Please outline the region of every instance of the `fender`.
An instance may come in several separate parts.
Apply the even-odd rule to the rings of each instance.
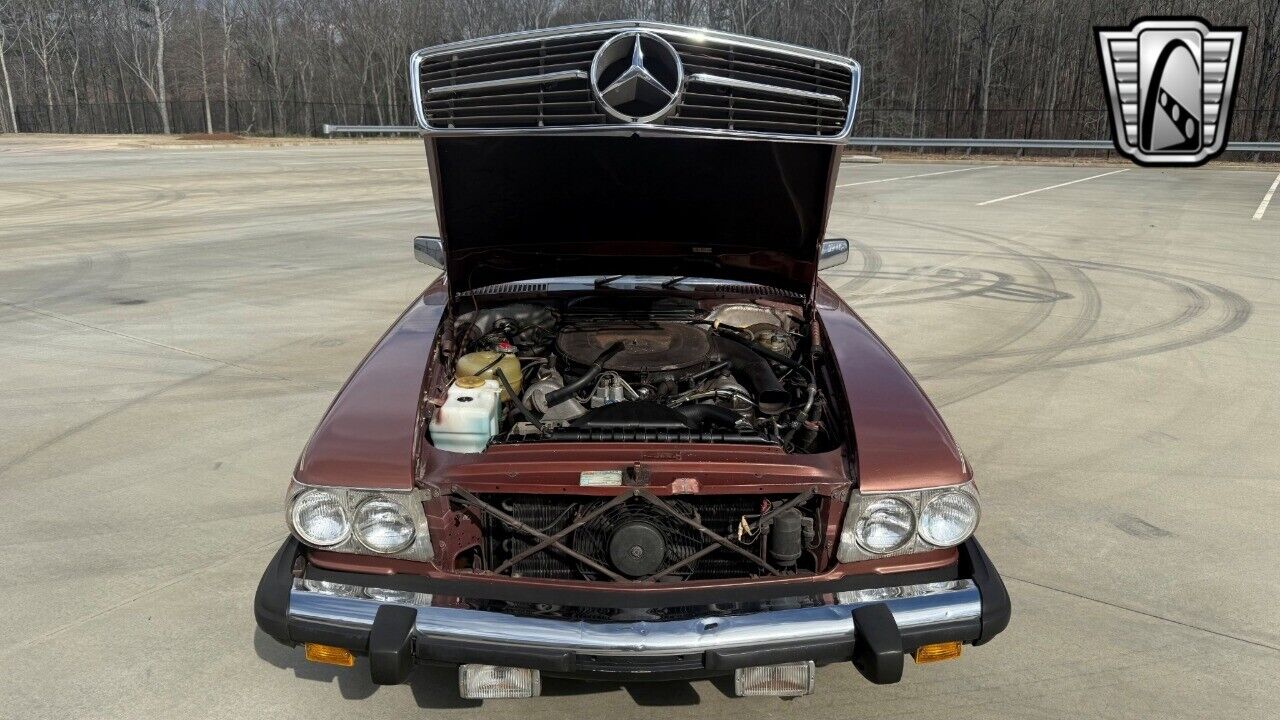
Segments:
[[[447,293],[443,279],[438,279],[402,313],[359,365],[335,397],[306,446],[295,469],[295,479],[303,484],[409,490],[414,487],[415,461],[422,441],[420,435],[423,387],[440,323],[446,310]]]
[[[915,379],[883,342],[864,322],[826,283],[818,281],[815,292],[816,313],[827,336],[851,415],[859,487],[862,492],[898,491],[964,483],[971,478],[972,473],[948,428]]]

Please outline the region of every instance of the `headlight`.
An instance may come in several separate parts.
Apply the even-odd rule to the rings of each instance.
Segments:
[[[357,586],[347,584],[325,581],[307,579],[302,581],[304,587],[308,590],[314,592],[332,596],[347,597],[356,598],[361,596],[361,589]]]
[[[961,485],[890,493],[852,493],[845,515],[836,555],[839,562],[846,563],[875,558],[920,552],[959,545],[972,535],[978,524],[980,509],[976,487],[970,482]]]
[[[286,495],[286,515],[289,528],[297,538],[307,545],[333,552],[372,555],[387,555],[415,561],[431,561],[434,555],[423,504],[426,498],[426,492],[418,489],[403,491],[305,485],[294,480]]]
[[[375,496],[364,501],[356,510],[354,525],[356,538],[369,549],[379,553],[396,553],[406,548],[414,541],[415,531],[413,521],[398,502],[384,497]]]
[[[294,499],[291,514],[291,524],[301,539],[310,544],[320,547],[327,547],[339,544],[347,539],[351,529],[343,503],[343,495],[325,490],[314,489],[303,492]]]
[[[950,547],[958,544],[970,536],[977,527],[979,512],[977,503],[970,494],[955,490],[938,495],[924,505],[920,515],[919,529],[921,537],[930,544],[939,547]]]
[[[913,538],[915,527],[915,520],[912,508],[903,500],[893,497],[886,497],[870,503],[857,520],[855,532],[857,543],[868,552],[879,554],[891,552],[902,547]]]

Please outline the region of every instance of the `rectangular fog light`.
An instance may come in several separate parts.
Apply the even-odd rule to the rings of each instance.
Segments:
[[[796,697],[811,694],[814,688],[815,664],[813,661],[742,668],[735,670],[735,694],[741,697],[750,696]]]
[[[539,670],[478,664],[467,664],[459,667],[459,691],[463,699],[529,698],[540,695],[541,687]]]

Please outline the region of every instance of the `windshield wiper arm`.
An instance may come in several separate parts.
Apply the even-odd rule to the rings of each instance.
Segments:
[[[593,286],[596,288],[606,287],[613,282],[627,276],[623,274],[611,275],[598,278],[593,281]]]
[[[665,289],[670,289],[691,277],[689,276],[676,276],[660,284],[660,288]]]

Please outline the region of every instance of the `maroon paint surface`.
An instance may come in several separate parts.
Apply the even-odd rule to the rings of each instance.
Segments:
[[[415,458],[421,446],[420,411],[424,375],[445,306],[444,284],[437,282],[413,302],[372,349],[340,390],[308,442],[295,470],[295,479],[305,484],[407,490],[414,486]]]
[[[448,380],[445,368],[432,366],[436,336],[446,312],[448,292],[443,281],[437,281],[392,325],[339,392],[300,458],[294,477],[306,484],[406,490],[418,485],[445,493],[458,486],[472,491],[612,496],[614,487],[580,488],[581,472],[643,466],[649,477],[648,490],[659,496],[676,495],[694,488],[701,494],[796,493],[808,488],[830,499],[822,516],[822,566],[833,568],[819,577],[833,579],[852,573],[884,573],[943,566],[955,561],[954,550],[831,566],[848,491],[852,485],[848,451],[855,448],[857,483],[863,491],[903,490],[961,483],[971,475],[944,422],[909,373],[859,317],[822,281],[815,286],[816,315],[852,420],[852,436],[842,448],[824,453],[789,455],[777,447],[698,444],[568,443],[496,446],[481,454],[460,454],[437,450],[425,440],[425,423]],[[323,567],[385,573],[402,572],[430,575],[452,572],[454,556],[475,542],[477,530],[438,497],[425,503],[439,564],[312,551],[312,560]],[[565,583],[561,581],[496,578],[492,582]],[[706,581],[729,586],[744,580]],[[788,582],[784,579],[757,579],[748,582]]]
[[[915,380],[897,358],[825,282],[818,282],[815,294],[817,314],[835,359],[849,406],[855,436],[860,489],[864,492],[897,491],[963,483],[971,477],[971,472],[952,436],[939,414]]]

